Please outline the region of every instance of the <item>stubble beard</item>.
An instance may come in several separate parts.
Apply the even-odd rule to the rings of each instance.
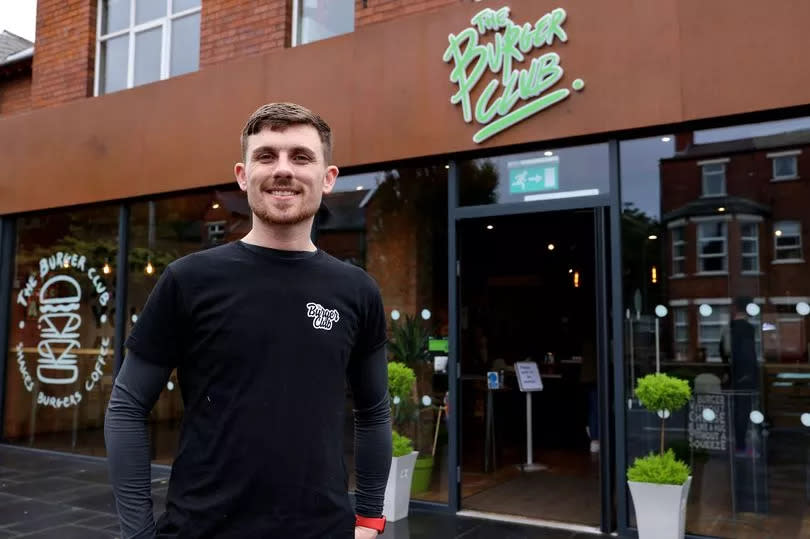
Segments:
[[[253,196],[248,191],[248,203],[254,216],[267,226],[290,226],[299,224],[314,217],[320,205],[316,203],[311,204],[305,203],[296,210],[284,212],[274,211],[264,202],[261,192]]]

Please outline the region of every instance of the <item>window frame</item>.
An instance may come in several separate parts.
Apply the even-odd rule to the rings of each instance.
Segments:
[[[720,316],[718,321],[706,321],[708,317],[705,317],[698,312],[697,329],[697,341],[698,348],[706,348],[705,362],[722,362],[722,358],[720,354],[720,345],[722,341],[722,333],[724,328],[727,327],[731,319],[730,308],[730,300],[717,298],[713,298],[711,301],[703,300],[695,300],[695,304],[706,304],[711,305],[713,315],[720,309],[724,312],[725,317]],[[703,327],[720,327],[720,332],[717,340],[705,340]],[[710,353],[709,348],[706,344],[711,344],[714,353]]]
[[[134,24],[136,0],[129,0],[129,21],[126,28],[102,35],[102,28],[104,0],[97,0],[95,68],[94,79],[94,98],[109,92],[100,93],[100,86],[102,81],[101,66],[101,49],[104,42],[119,37],[128,36],[127,51],[127,80],[126,87],[110,93],[126,90],[134,87],[135,53],[135,39],[138,34],[161,27],[161,55],[160,80],[170,79],[171,62],[172,23],[176,20],[201,12],[202,0],[199,6],[187,9],[176,13],[172,13],[174,0],[166,0],[166,15],[138,25]]]
[[[804,255],[802,241],[802,222],[798,219],[784,219],[773,223],[773,246],[774,250],[772,263],[776,264],[795,263],[804,263]],[[783,235],[777,236],[776,231],[781,229],[780,225],[786,223],[794,223],[798,225],[798,234],[790,237],[794,237],[798,238],[798,246],[784,247],[778,246],[778,239],[785,236]],[[794,250],[798,248],[800,256],[798,258],[794,257],[790,258],[779,258],[779,251]]]
[[[728,275],[728,226],[729,218],[695,218],[697,228],[696,233],[697,275]],[[711,241],[715,241],[722,238],[723,244],[723,252],[720,254],[712,254],[706,255],[702,254],[701,249],[704,242]],[[723,223],[723,236],[709,236],[704,239],[701,235],[701,226],[707,224],[713,224],[716,223]],[[722,258],[723,262],[723,270],[709,270],[703,269],[703,261],[708,258]]]
[[[731,159],[728,158],[723,158],[719,159],[715,159],[698,161],[697,164],[701,169],[701,198],[705,198],[722,197],[727,195],[727,165]],[[722,175],[721,192],[708,194],[706,189],[707,177],[707,166],[719,166],[721,167],[720,171],[708,173],[715,175]]]
[[[689,314],[690,310],[688,305],[682,305],[672,306],[673,334],[673,342],[676,354],[683,353],[688,357],[690,341]],[[679,338],[678,329],[682,329],[684,334],[683,338]],[[679,320],[679,314],[683,314],[683,320]]]
[[[798,166],[798,156],[803,152],[800,150],[789,150],[791,151],[776,152],[766,154],[767,158],[771,159],[772,175],[771,181],[774,182],[787,181],[799,179]],[[793,173],[789,175],[777,175],[777,169],[776,164],[778,159],[782,159],[784,158],[791,158],[793,165]]]

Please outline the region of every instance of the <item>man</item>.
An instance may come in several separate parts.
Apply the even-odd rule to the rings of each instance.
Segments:
[[[236,181],[246,194],[253,216],[252,229],[242,240],[187,256],[170,264],[162,274],[126,344],[128,352],[113,389],[105,422],[109,467],[124,538],[306,538],[373,539],[383,527],[382,504],[391,458],[391,431],[387,384],[385,316],[378,287],[366,273],[317,249],[311,240],[313,220],[324,195],[332,191],[339,171],[331,160],[331,129],[320,117],[299,105],[278,103],[265,105],[252,114],[241,134],[243,163],[235,164]],[[150,458],[146,419],[174,367],[177,373],[184,404],[182,429],[168,489],[166,512],[154,523],[150,487]],[[343,459],[343,412],[347,377],[355,399],[356,515],[350,506]]]

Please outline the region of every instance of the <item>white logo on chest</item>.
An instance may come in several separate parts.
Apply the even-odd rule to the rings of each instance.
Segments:
[[[317,329],[331,330],[334,323],[340,321],[340,316],[337,309],[328,309],[317,303],[309,302],[311,303],[307,303],[307,316],[313,319],[313,327]]]

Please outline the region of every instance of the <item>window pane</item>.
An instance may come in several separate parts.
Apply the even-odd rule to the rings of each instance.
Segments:
[[[701,255],[710,255],[714,254],[716,255],[723,254],[725,250],[725,242],[721,240],[711,240],[702,242]]]
[[[300,25],[301,33],[298,41],[303,44],[343,34],[354,31],[354,0],[302,0]]]
[[[745,223],[741,225],[741,235],[745,237],[756,237],[758,233],[758,225],[755,223]]]
[[[701,271],[723,271],[726,269],[725,265],[726,257],[714,257],[710,258],[701,258]]]
[[[709,175],[704,178],[704,195],[719,195],[724,193],[724,177],[717,175]]]
[[[125,35],[104,41],[101,45],[101,50],[100,69],[102,74],[99,89],[100,94],[104,94],[113,92],[127,88],[128,53],[129,35]]]
[[[138,25],[163,17],[167,16],[167,0],[135,0],[135,24]]]
[[[757,259],[753,257],[743,257],[742,262],[742,271],[757,271]]]
[[[102,7],[102,35],[121,30],[129,26],[130,16],[130,0],[104,0]]]
[[[753,255],[757,254],[757,244],[756,240],[742,240],[742,250],[743,254],[749,255]]]
[[[788,248],[798,246],[800,242],[798,236],[786,236],[785,235],[776,238],[776,244],[777,248]]]
[[[172,21],[170,76],[174,76],[198,70],[199,66],[200,24],[200,13],[191,15]]]
[[[795,221],[782,221],[775,224],[775,229],[782,232],[782,235],[789,236],[798,236],[800,233],[800,229],[799,222]]]
[[[790,177],[796,175],[796,156],[784,156],[780,157],[774,158],[774,177]]]
[[[723,173],[725,165],[723,164],[708,164],[703,166],[703,171],[705,175]]]
[[[162,36],[162,27],[158,27],[135,35],[135,61],[134,86],[159,80],[161,75],[161,58]]]
[[[678,260],[674,261],[673,266],[673,274],[677,275],[685,273],[685,261],[681,259],[682,260]]]
[[[797,260],[802,258],[802,254],[800,249],[796,248],[790,249],[782,249],[778,250],[776,254],[776,258],[782,260]]]
[[[91,208],[63,210],[18,218],[16,255],[10,312],[9,350],[3,352],[6,360],[5,399],[3,434],[6,441],[46,449],[104,456],[105,448],[102,432],[106,407],[113,386],[115,282],[119,206],[114,204]]]
[[[173,0],[172,7],[172,12],[177,13],[196,7],[200,7],[200,0]]]
[[[725,237],[725,223],[721,222],[712,222],[708,223],[701,223],[698,229],[700,238],[712,238]]]

